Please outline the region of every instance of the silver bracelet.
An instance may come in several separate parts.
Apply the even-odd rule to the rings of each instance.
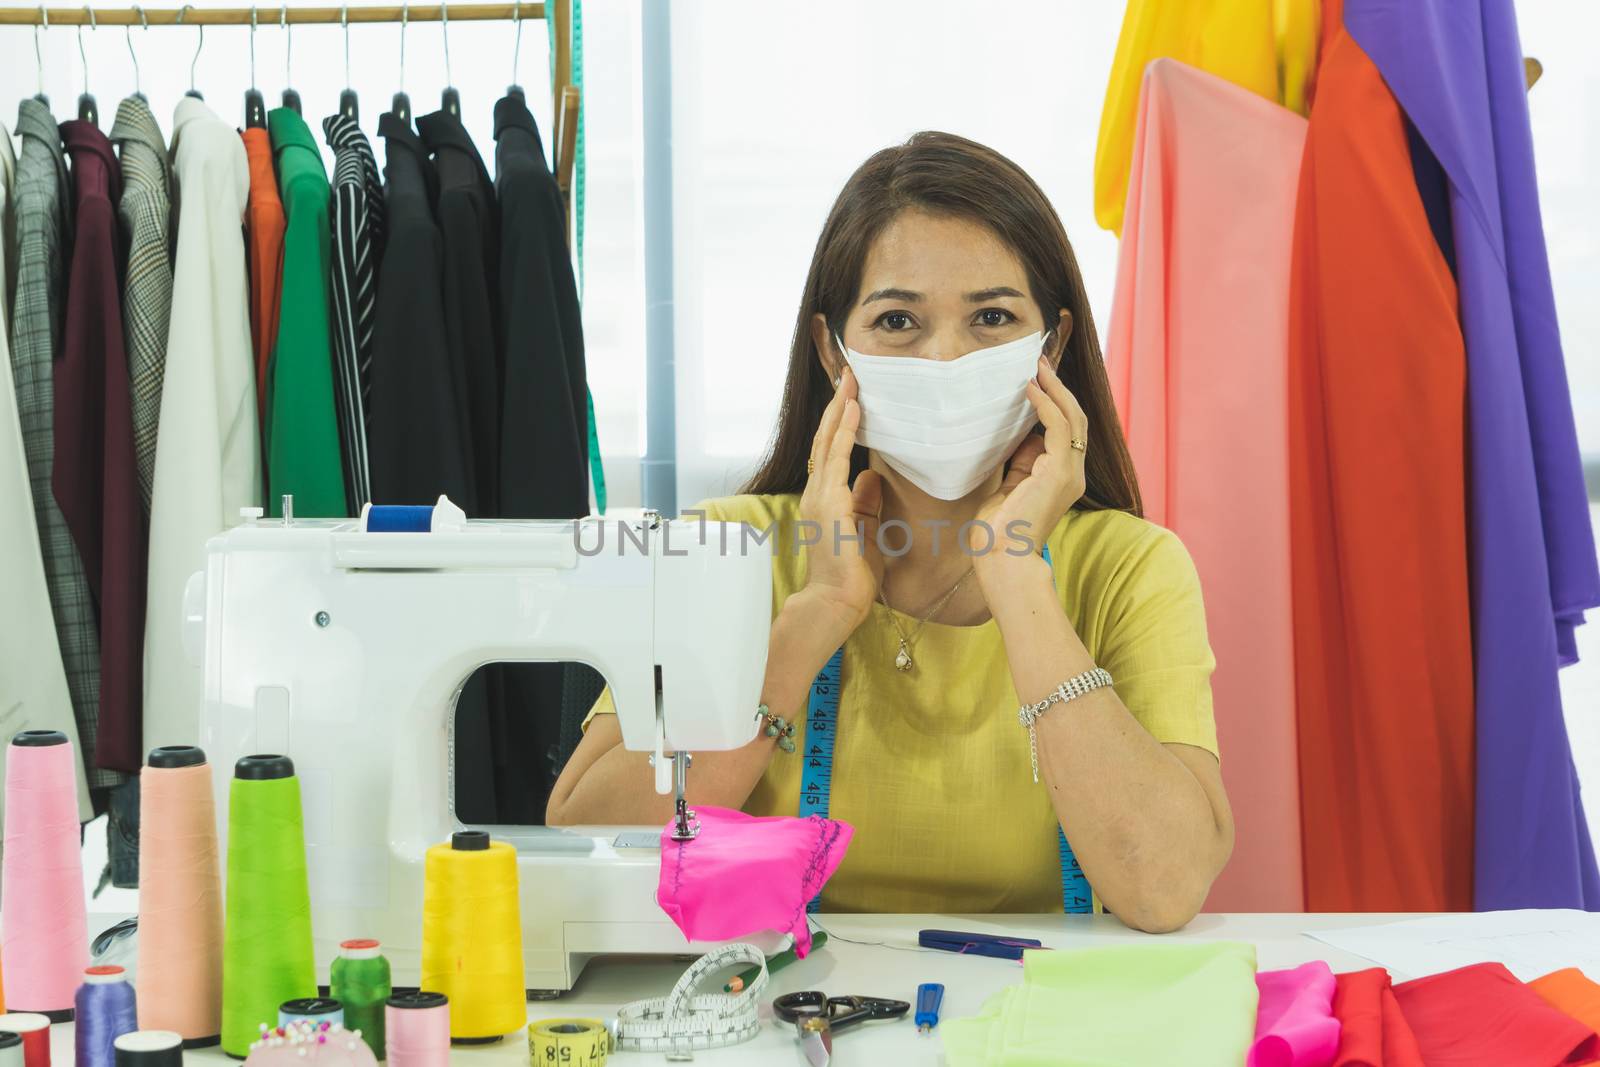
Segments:
[[[1065,681],[1039,702],[1020,706],[1018,712],[1019,721],[1029,732],[1031,762],[1034,782],[1039,782],[1036,730],[1035,724],[1038,717],[1055,704],[1067,702],[1100,688],[1113,685],[1113,679],[1106,670],[1096,667]]]

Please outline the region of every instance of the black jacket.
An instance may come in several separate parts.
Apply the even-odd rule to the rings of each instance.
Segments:
[[[472,516],[481,514],[473,466],[465,369],[447,334],[443,295],[445,248],[434,214],[439,182],[427,148],[406,122],[387,112],[379,118],[379,133],[386,141],[385,198],[388,235],[380,270],[372,356],[372,409],[369,416],[368,451],[373,500],[380,504],[432,504],[442,492]]]
[[[440,181],[427,147],[406,122],[387,112],[379,119],[379,133],[386,141],[385,194],[388,236],[381,267],[373,343],[372,394],[368,448],[373,500],[380,504],[432,504],[442,492],[472,516],[483,515],[475,465],[468,383],[459,330],[451,330],[445,304],[446,245],[435,217]],[[454,710],[455,810],[465,821],[496,822],[493,721],[489,672],[477,672],[468,680]]]
[[[459,119],[441,110],[416,119],[421,138],[431,152],[438,177],[436,213],[444,250],[444,282],[442,291],[446,333],[465,373],[473,468],[478,504],[475,517],[504,517],[498,494],[501,378],[496,310],[499,272],[498,214],[493,187],[478,151]]]
[[[500,212],[500,335],[504,344],[499,497],[502,515],[514,518],[576,518],[588,512],[588,438],[587,393],[581,313],[567,240],[563,199],[548,166],[532,115],[522,101],[508,95],[495,105],[496,181]]]
[[[501,407],[498,498],[501,516],[512,518],[576,518],[587,513],[588,494],[586,385],[581,317],[564,228],[564,204],[545,160],[533,118],[523,103],[509,96],[495,106],[495,128],[499,222],[498,332],[501,342]],[[495,678],[498,699],[497,732],[520,761],[495,767],[498,816],[505,822],[541,823],[555,769],[547,756],[559,748],[564,669],[556,664],[504,666]]]

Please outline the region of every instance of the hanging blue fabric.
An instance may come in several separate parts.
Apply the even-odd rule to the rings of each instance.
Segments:
[[[842,690],[842,647],[832,655],[813,682],[808,698],[805,743],[801,751],[803,761],[798,814],[803,817],[815,814],[827,817],[830,811],[833,759],[838,728],[840,699]],[[1066,914],[1087,914],[1093,912],[1093,893],[1074,852],[1058,823],[1057,830],[1063,909]],[[820,895],[808,903],[807,912],[817,912],[820,907]],[[1054,568],[1047,545],[1041,553],[1046,563]]]

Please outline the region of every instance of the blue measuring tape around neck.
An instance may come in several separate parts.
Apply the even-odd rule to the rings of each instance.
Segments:
[[[843,648],[832,655],[812,683],[808,698],[799,805],[799,816],[829,816],[833,770],[843,678]],[[1063,908],[1066,914],[1087,914],[1093,911],[1092,891],[1072,848],[1058,824],[1057,829]],[[820,894],[807,905],[808,912],[817,912],[820,907]],[[1053,567],[1048,547],[1042,553],[1045,562]]]

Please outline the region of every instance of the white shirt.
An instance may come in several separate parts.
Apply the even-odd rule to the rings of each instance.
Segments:
[[[15,164],[10,132],[0,124],[0,422],[0,589],[6,590],[0,617],[0,750],[0,777],[11,737],[26,729],[60,729],[78,752],[77,729],[52,613],[38,532],[13,377],[7,331],[14,294],[15,256],[12,197]],[[80,818],[87,820],[91,816],[81,757],[76,760]]]
[[[239,508],[261,503],[261,462],[248,309],[248,287],[242,226],[249,189],[248,165],[241,137],[198,99],[186,97],[176,107],[172,152],[179,210],[174,286],[152,491],[145,657],[144,743],[147,750],[161,745],[198,744],[202,691],[202,672],[185,657],[182,641],[182,600],[187,579],[205,566],[205,541],[239,521]]]

